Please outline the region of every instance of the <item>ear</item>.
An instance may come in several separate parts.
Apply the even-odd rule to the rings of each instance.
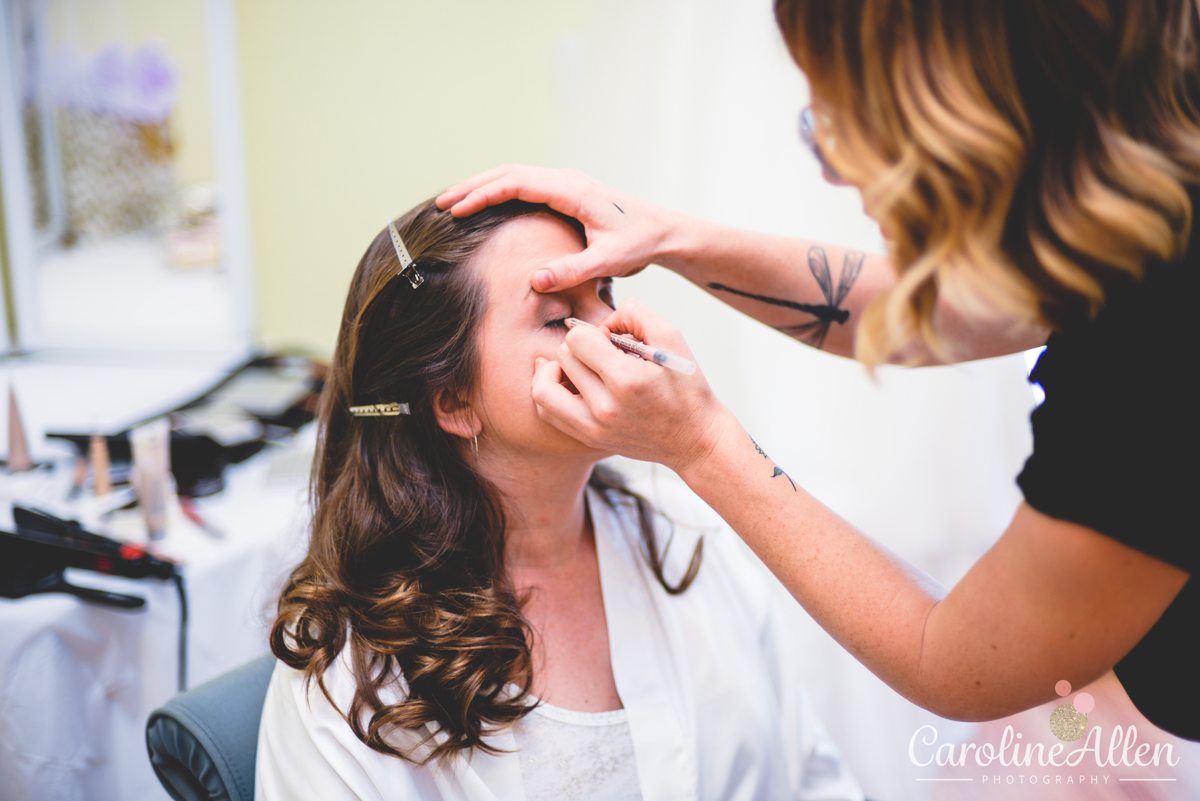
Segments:
[[[442,391],[437,393],[433,400],[433,407],[438,424],[446,433],[466,439],[470,439],[482,432],[482,422],[473,410],[469,402],[448,391]]]

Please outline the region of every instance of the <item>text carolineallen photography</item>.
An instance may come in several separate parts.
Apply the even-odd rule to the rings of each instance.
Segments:
[[[908,743],[908,756],[914,767],[931,769],[939,775],[917,776],[916,781],[941,782],[978,782],[985,785],[1106,785],[1114,782],[1174,782],[1169,770],[1180,762],[1173,743],[1140,742],[1136,725],[1113,726],[1106,743],[1102,726],[1089,726],[1087,714],[1093,710],[1094,700],[1089,693],[1079,693],[1074,700],[1059,705],[1052,711],[1046,731],[1028,738],[1011,725],[1006,726],[998,742],[940,743],[936,727],[928,723],[914,732]],[[1055,685],[1059,696],[1069,695],[1070,683],[1064,680]],[[1067,745],[1083,740],[1078,746]]]

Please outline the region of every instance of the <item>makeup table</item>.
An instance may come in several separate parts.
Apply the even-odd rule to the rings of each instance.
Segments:
[[[68,595],[50,594],[0,600],[0,793],[8,801],[31,799],[168,799],[147,758],[143,727],[149,712],[177,693],[180,604],[174,583],[152,579],[131,580],[67,570],[69,582],[145,598],[145,607],[130,611],[90,604]],[[307,470],[316,436],[310,426],[285,445],[272,445],[248,461],[226,468],[224,491],[194,503],[204,522],[224,534],[217,540],[185,516],[177,504],[170,506],[166,536],[153,547],[182,564],[189,608],[187,663],[188,686],[195,686],[266,652],[274,595],[302,552],[307,521]],[[44,431],[128,424],[199,395],[241,359],[243,355],[194,355],[164,363],[161,357],[56,355],[0,361],[0,389],[10,384],[16,389],[33,459],[52,466],[16,475],[0,474],[0,525],[10,526],[11,502],[33,503],[66,517],[74,455],[43,440]],[[142,531],[136,514],[121,512],[112,525],[116,538],[137,541]],[[1,447],[7,452],[7,426]]]

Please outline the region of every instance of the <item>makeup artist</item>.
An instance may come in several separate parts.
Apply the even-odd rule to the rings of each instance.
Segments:
[[[906,698],[945,717],[970,720],[999,718],[1053,699],[1060,679],[1080,688],[1113,669],[1137,707],[1156,725],[1187,739],[1200,740],[1200,591],[1194,582],[1200,535],[1192,503],[1195,491],[1198,270],[1193,221],[1200,174],[1200,16],[1191,0],[1016,0],[1006,3],[917,0],[776,0],[776,18],[793,57],[810,81],[814,107],[804,124],[828,177],[855,186],[890,246],[890,258],[732,229],[679,214],[607,188],[575,172],[504,166],[449,189],[438,202],[459,217],[513,197],[547,203],[585,223],[589,247],[580,254],[553,261],[534,276],[535,290],[550,291],[600,275],[630,275],[651,262],[672,269],[727,303],[809,345],[866,362],[937,363],[989,357],[1047,344],[1032,377],[1044,387],[1046,400],[1032,415],[1034,451],[1017,480],[1026,498],[997,542],[949,592],[823,506],[763,454],[698,374],[687,377],[621,353],[599,330],[576,329],[533,379],[533,395],[544,418],[586,443],[670,466],[744,538],[816,620],[863,663]],[[632,299],[607,319],[607,326],[676,353],[690,353],[676,330]]]

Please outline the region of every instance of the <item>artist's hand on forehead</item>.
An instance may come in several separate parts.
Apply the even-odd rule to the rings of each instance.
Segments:
[[[645,201],[607,187],[575,170],[542,168],[519,165],[505,165],[475,176],[450,188],[437,198],[438,207],[460,217],[468,216],[487,207],[516,199],[534,203],[544,203],[564,214],[579,220],[584,226],[588,245],[582,252],[548,262],[534,274],[532,285],[539,292],[555,291],[575,286],[595,277],[633,275],[658,259],[668,225],[665,218],[670,212]]]

